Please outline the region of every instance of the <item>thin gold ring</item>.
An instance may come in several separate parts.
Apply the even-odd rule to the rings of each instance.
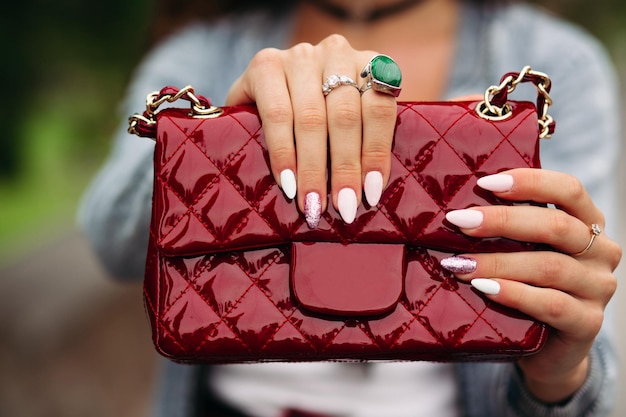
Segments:
[[[574,257],[578,257],[584,254],[590,249],[596,238],[598,236],[602,233],[602,229],[599,225],[595,223],[591,225],[590,230],[591,235],[590,240],[586,247],[582,250],[578,252],[571,254],[570,256]]]

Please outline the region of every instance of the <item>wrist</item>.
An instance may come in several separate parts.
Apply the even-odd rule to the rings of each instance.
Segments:
[[[523,375],[524,384],[531,395],[537,400],[547,404],[553,404],[565,402],[573,396],[584,384],[589,372],[589,357],[586,357],[576,368],[562,375],[545,378],[532,378],[526,375]]]

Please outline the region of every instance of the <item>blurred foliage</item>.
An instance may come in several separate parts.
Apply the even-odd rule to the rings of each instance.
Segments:
[[[4,58],[0,70],[3,83],[3,98],[0,105],[3,123],[0,138],[0,256],[30,236],[35,236],[43,230],[53,228],[55,223],[71,221],[80,192],[104,156],[113,127],[117,125],[117,105],[132,67],[140,58],[147,43],[148,24],[151,14],[150,0],[111,0],[103,2],[90,2],[83,0],[26,0],[0,5],[0,39]]]
[[[105,156],[113,129],[120,122],[116,109],[132,69],[141,57],[148,43],[148,33],[156,0],[112,0],[101,2],[89,2],[85,0],[24,0],[0,6],[0,36],[4,58],[0,70],[3,82],[2,129],[0,136],[0,262],[4,251],[15,245],[17,237],[35,236],[57,221],[72,219],[80,193]],[[621,0],[555,0],[548,2],[535,0],[538,4],[581,24],[599,37],[609,48],[618,64],[626,62],[622,47],[626,34],[626,3]]]
[[[105,2],[88,2],[84,0],[27,0],[20,2],[12,2],[9,12],[3,12],[0,18],[0,35],[4,44],[5,64],[0,67],[3,83],[4,98],[1,112],[8,122],[4,124],[5,132],[0,138],[0,174],[6,179],[22,173],[27,166],[32,154],[28,152],[33,138],[27,126],[41,118],[48,119],[50,110],[66,122],[71,135],[60,140],[71,143],[72,152],[89,156],[94,146],[102,148],[102,144],[94,144],[89,138],[94,137],[101,138],[111,121],[108,116],[110,104],[118,99],[131,66],[138,60],[146,35],[147,22],[150,15],[149,0],[112,0]]]

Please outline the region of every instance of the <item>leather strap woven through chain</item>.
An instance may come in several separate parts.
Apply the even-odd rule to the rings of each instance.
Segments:
[[[526,66],[519,73],[515,72],[508,73],[503,76],[499,85],[490,86],[484,93],[484,99],[476,107],[476,111],[479,116],[488,120],[499,121],[511,116],[511,106],[507,103],[509,94],[513,92],[519,84],[529,82],[535,85],[538,92],[536,106],[537,107],[540,138],[548,138],[555,132],[555,122],[548,113],[549,108],[552,104],[552,100],[549,94],[551,87],[551,80],[546,74],[532,70],[530,66]],[[172,103],[180,99],[186,100],[191,103],[190,116],[195,117],[208,118],[217,117],[223,113],[222,109],[214,106],[204,97],[195,95],[194,88],[187,86],[179,90],[172,87],[165,87],[161,91],[148,94],[146,101],[146,110],[142,115],[136,114],[130,117],[128,132],[143,137],[155,137],[156,117],[160,107],[165,103]]]
[[[128,132],[143,137],[155,137],[156,131],[156,115],[163,104],[168,103],[173,103],[181,99],[191,102],[191,109],[189,115],[193,117],[199,117],[206,118],[219,116],[223,111],[218,107],[212,106],[207,98],[200,96],[196,96],[193,87],[187,86],[179,90],[173,87],[168,86],[157,92],[150,93],[146,99],[146,109],[142,115],[138,114],[132,115],[129,119],[129,125]]]
[[[481,117],[495,121],[507,119],[511,114],[511,107],[507,104],[508,98],[508,94],[512,93],[520,83],[530,82],[535,85],[538,91],[536,106],[538,113],[538,121],[540,129],[540,138],[548,138],[554,133],[555,127],[555,122],[548,113],[549,108],[552,104],[552,100],[549,94],[551,87],[551,80],[546,74],[532,70],[530,66],[525,66],[520,73],[508,73],[503,76],[499,85],[490,87],[485,91],[484,100],[476,107],[476,111]]]

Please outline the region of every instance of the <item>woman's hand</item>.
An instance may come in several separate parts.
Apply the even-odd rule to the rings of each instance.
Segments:
[[[297,197],[298,204],[311,227],[316,227],[320,217],[327,205],[327,173],[328,145],[330,149],[330,177],[332,204],[348,224],[354,220],[364,187],[369,205],[376,205],[389,176],[391,147],[397,112],[395,98],[391,95],[368,90],[361,94],[357,85],[343,85],[335,88],[325,97],[322,91],[322,85],[328,77],[336,74],[346,76],[358,83],[361,70],[376,53],[372,51],[356,51],[341,35],[332,35],[316,45],[298,44],[287,50],[265,49],[257,53],[242,76],[232,85],[226,101],[227,105],[256,103],[262,122],[274,177],[289,198]]]
[[[473,284],[495,302],[519,310],[555,328],[544,349],[535,355],[523,358],[518,363],[530,392],[540,400],[550,403],[566,400],[584,383],[588,370],[588,354],[603,322],[605,307],[615,292],[617,283],[613,273],[621,257],[621,247],[602,233],[596,236],[589,248],[585,250],[591,239],[591,224],[604,228],[604,216],[577,179],[565,174],[539,169],[517,169],[480,179],[479,186],[493,192],[499,197],[510,200],[552,203],[557,209],[528,206],[507,207],[503,206],[480,207],[447,213],[448,220],[460,227],[465,234],[478,237],[501,236],[519,240],[549,244],[556,251],[484,254],[470,255],[441,263],[463,280],[476,280]]]

